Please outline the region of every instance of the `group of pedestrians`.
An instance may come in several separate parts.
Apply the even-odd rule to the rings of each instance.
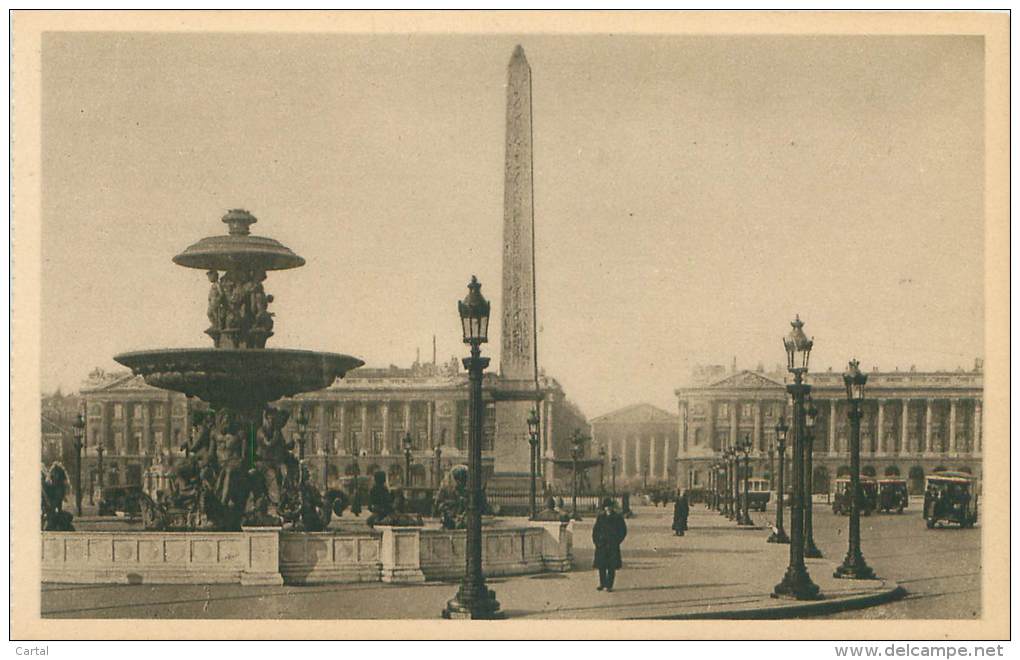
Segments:
[[[613,498],[605,498],[592,530],[592,540],[595,548],[593,563],[599,574],[598,591],[612,592],[615,581],[616,571],[622,568],[622,556],[620,548],[627,534],[627,527],[623,515],[615,510],[615,504]],[[674,510],[672,528],[676,536],[683,536],[686,531],[689,512],[689,500],[686,490],[678,489]]]

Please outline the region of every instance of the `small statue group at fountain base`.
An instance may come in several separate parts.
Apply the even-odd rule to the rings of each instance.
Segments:
[[[468,467],[464,465],[458,465],[451,468],[444,477],[434,502],[434,515],[439,518],[444,529],[467,529],[466,517],[469,496],[468,487]],[[492,515],[483,491],[479,506],[483,515]]]
[[[245,427],[251,428],[254,424],[245,420],[244,416],[228,408],[222,408],[214,413],[196,412],[194,439],[187,447],[187,457],[172,473],[169,492],[160,493],[156,500],[142,496],[142,514],[146,529],[161,530],[197,530],[238,531],[243,526],[263,526],[286,527],[308,531],[321,531],[327,527],[333,515],[342,515],[350,499],[340,489],[332,489],[323,494],[311,483],[306,466],[299,466],[292,452],[294,443],[284,440],[283,428],[289,418],[288,411],[265,407],[256,431],[244,434]]]
[[[424,523],[420,514],[409,512],[406,498],[402,490],[394,496],[386,486],[386,474],[382,471],[378,471],[373,474],[374,483],[369,493],[369,507],[370,515],[366,522],[369,528],[377,526],[423,526]]]

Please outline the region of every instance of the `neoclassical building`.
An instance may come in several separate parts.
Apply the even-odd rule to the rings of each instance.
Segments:
[[[402,483],[406,464],[404,437],[411,435],[411,484],[432,486],[437,476],[454,464],[467,462],[468,414],[468,377],[455,358],[446,364],[416,362],[409,368],[360,368],[326,388],[273,404],[293,410],[302,405],[308,422],[303,450],[313,478],[320,483],[324,477],[332,484],[355,471],[363,475],[379,470],[386,471],[392,483]],[[147,385],[144,380],[125,371],[110,373],[96,370],[81,390],[87,412],[87,443],[83,471],[83,483],[98,483],[99,444],[103,445],[103,481],[105,485],[141,484],[144,472],[156,462],[170,467],[184,455],[183,447],[190,431],[191,412],[208,407],[201,401]],[[545,481],[553,480],[555,459],[570,455],[570,437],[574,429],[584,424],[583,416],[565,398],[556,380],[540,377],[540,473]],[[499,422],[494,410],[504,391],[498,374],[485,374],[483,397],[486,406],[483,466],[490,479],[497,461],[495,447]],[[284,431],[288,438],[298,440],[294,414]],[[513,439],[527,445],[527,436]]]
[[[678,416],[649,404],[639,403],[591,419],[592,447],[593,458],[599,456],[600,449],[604,451],[606,463],[604,480],[608,488],[612,467],[612,460],[616,458],[616,472],[617,486],[630,488],[661,483],[673,483],[676,466],[675,459],[679,447]]]
[[[924,475],[936,469],[960,469],[981,476],[983,375],[980,360],[971,371],[939,372],[898,371],[869,373],[861,432],[861,472],[882,475],[896,473],[909,480],[912,491],[920,490]],[[753,446],[752,467],[757,475],[769,473],[768,449],[775,444],[775,428],[781,414],[790,420],[785,385],[786,372],[738,371],[716,367],[699,369],[689,385],[677,389],[681,446],[676,457],[681,484],[705,486],[710,465],[716,461],[720,452],[738,440],[750,439]],[[818,414],[813,443],[815,492],[825,492],[837,474],[848,470],[848,425],[846,395],[841,373],[831,370],[807,375]]]

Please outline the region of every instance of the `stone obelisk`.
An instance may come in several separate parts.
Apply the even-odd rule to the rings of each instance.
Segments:
[[[494,449],[495,471],[500,477],[525,476],[529,473],[528,415],[536,405],[537,383],[536,311],[535,292],[531,77],[531,71],[522,47],[517,45],[508,64],[506,123],[501,320],[500,389],[495,393],[497,435]]]

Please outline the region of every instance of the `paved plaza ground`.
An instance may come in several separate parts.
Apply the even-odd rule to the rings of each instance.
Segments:
[[[623,547],[624,563],[613,593],[597,592],[597,574],[592,568],[591,520],[575,522],[575,570],[569,573],[497,578],[489,581],[508,618],[611,619],[741,615],[780,615],[771,609],[789,606],[792,602],[769,598],[773,586],[782,578],[788,558],[788,547],[765,543],[768,528],[744,529],[696,504],[690,519],[691,530],[683,537],[674,537],[670,529],[671,508],[637,507],[637,516],[628,521],[630,532]],[[432,582],[415,585],[391,585],[379,583],[307,586],[177,585],[43,585],[42,612],[44,617],[79,618],[288,618],[313,619],[436,618],[457,589],[455,582]],[[905,601],[837,614],[842,617],[965,618],[978,617],[980,530],[926,530],[917,512],[863,518],[865,556],[884,581],[849,581],[832,579],[832,570],[845,554],[846,517],[833,516],[823,504],[816,504],[816,540],[827,557],[808,560],[808,569],[829,600],[886,593],[900,581],[911,591]],[[752,514],[760,524],[773,519],[774,512]],[[911,539],[926,538],[923,552]],[[816,615],[820,612],[787,612],[783,615]]]

